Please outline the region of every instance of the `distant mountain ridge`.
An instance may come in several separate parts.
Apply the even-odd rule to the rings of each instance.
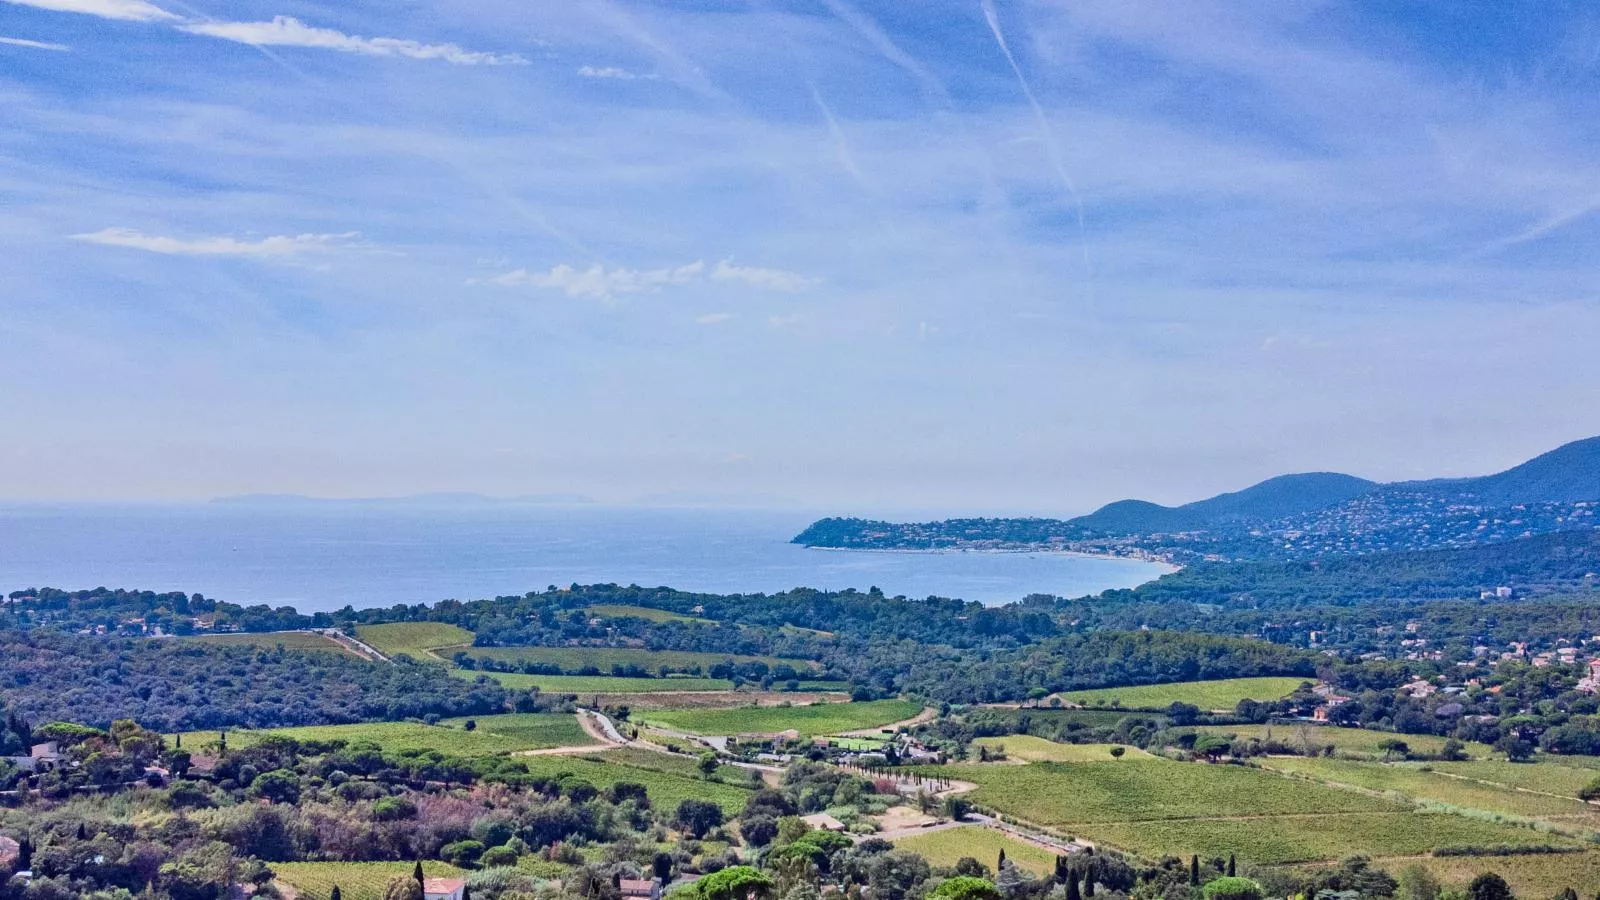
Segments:
[[[1173,507],[1135,499],[1112,502],[1089,514],[1069,519],[1029,518],[956,519],[921,523],[894,523],[857,519],[827,518],[814,523],[793,540],[812,547],[876,549],[1052,549],[1151,557],[1172,561],[1203,559],[1286,559],[1465,546],[1600,525],[1600,436],[1571,442],[1504,471],[1486,476],[1380,483],[1341,473],[1317,472],[1277,476],[1240,490]]]
[[[1176,507],[1168,507],[1142,500],[1127,500],[1111,503],[1088,515],[1068,520],[1072,524],[1097,532],[1123,534],[1184,531],[1255,520],[1282,518],[1345,502],[1367,494],[1381,487],[1378,483],[1340,473],[1304,473],[1278,476],[1236,492],[1227,493]]]
[[[1469,498],[1483,506],[1509,506],[1528,503],[1600,500],[1600,436],[1568,443],[1508,470],[1487,476],[1390,483],[1384,484],[1344,474],[1321,472],[1277,476],[1240,490],[1172,508],[1140,500],[1115,501],[1087,515],[1067,520],[1069,524],[1106,534],[1139,534],[1212,528],[1233,523],[1281,519],[1330,507],[1381,491],[1420,493],[1442,498],[1454,497]]]

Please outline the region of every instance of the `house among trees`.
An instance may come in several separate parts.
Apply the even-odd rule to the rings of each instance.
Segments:
[[[464,900],[466,888],[466,880],[458,878],[424,878],[423,883],[423,894],[424,900]]]
[[[814,829],[825,831],[842,832],[847,829],[841,821],[826,813],[817,813],[801,817],[802,821]]]
[[[618,886],[623,900],[661,900],[662,890],[660,882],[654,879],[632,879],[624,878],[619,881]]]

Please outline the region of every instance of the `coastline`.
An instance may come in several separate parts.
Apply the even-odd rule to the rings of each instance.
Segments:
[[[1183,566],[1168,559],[1150,556],[1097,553],[1078,550],[1046,549],[1023,547],[1010,548],[998,547],[904,548],[872,547],[833,547],[799,544],[805,550],[852,553],[913,554],[940,555],[952,554],[1039,555],[1061,556],[1088,559],[1142,562],[1159,566],[1167,570],[1161,574],[1171,574],[1181,570]]]

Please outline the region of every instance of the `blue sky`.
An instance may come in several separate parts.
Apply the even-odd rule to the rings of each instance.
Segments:
[[[950,2],[301,2],[297,0],[0,0],[0,497],[19,499],[185,499],[254,491],[363,496],[439,491],[583,494],[616,503],[657,495],[779,501],[844,510],[1078,512],[1122,496],[1184,502],[1285,471],[1339,470],[1381,479],[1489,472],[1600,428],[1600,13],[1586,3],[1453,4]]]

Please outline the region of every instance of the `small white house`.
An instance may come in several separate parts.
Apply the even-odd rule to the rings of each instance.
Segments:
[[[466,881],[458,878],[425,878],[423,882],[423,892],[424,900],[463,900],[466,887]]]

